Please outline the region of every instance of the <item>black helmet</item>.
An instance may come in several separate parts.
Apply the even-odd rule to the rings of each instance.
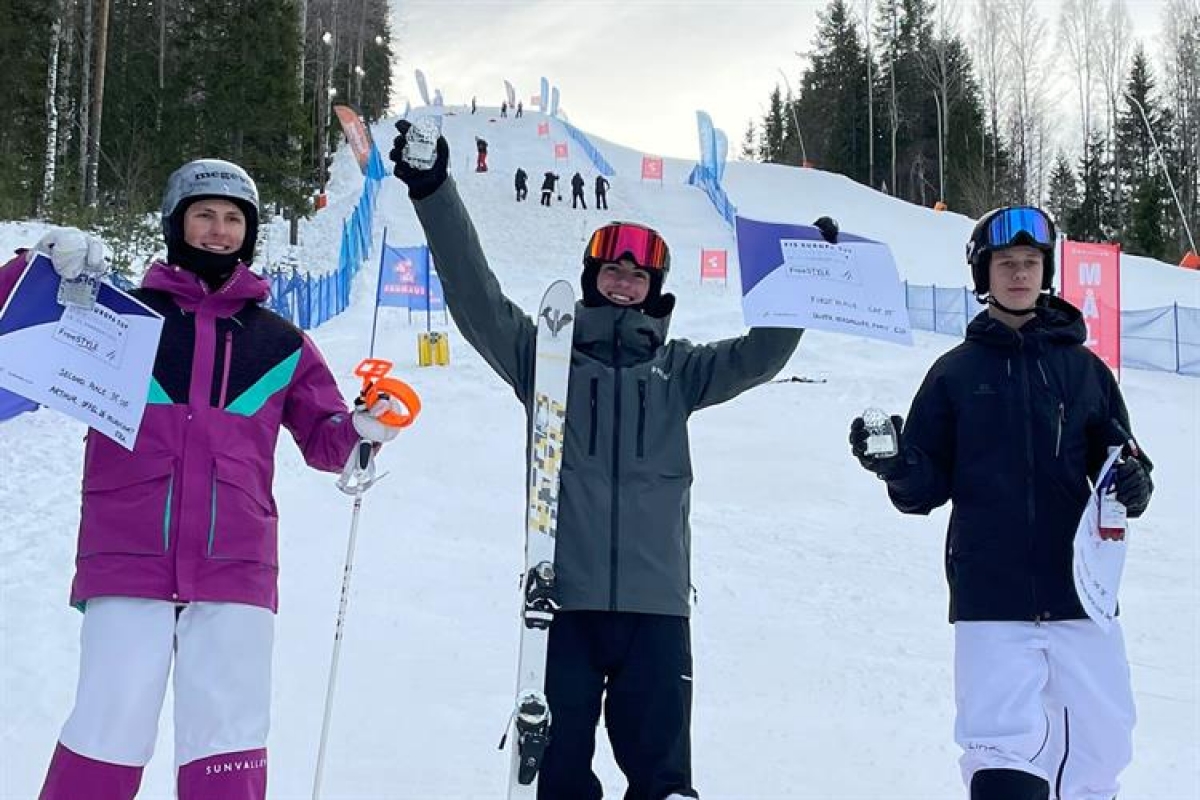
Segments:
[[[259,198],[255,183],[245,170],[232,162],[219,159],[200,159],[189,162],[178,169],[168,178],[161,213],[162,229],[169,253],[183,241],[183,215],[189,205],[203,198],[216,197],[229,200],[240,208],[246,219],[245,239],[238,253],[239,259],[248,264],[252,262],[258,232],[259,212]]]
[[[995,209],[982,216],[976,224],[966,247],[966,256],[971,269],[974,282],[974,293],[979,299],[989,295],[989,269],[991,254],[996,251],[1019,245],[1032,246],[1044,253],[1044,265],[1041,289],[1045,291],[1052,289],[1055,275],[1055,251],[1057,236],[1055,225],[1046,212],[1034,206],[1013,206]]]

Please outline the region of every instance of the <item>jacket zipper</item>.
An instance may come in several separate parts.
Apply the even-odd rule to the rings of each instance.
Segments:
[[[598,412],[598,378],[592,378],[590,382],[590,426],[588,450],[588,456],[594,456],[596,452]]]
[[[227,395],[231,368],[232,352],[232,330],[225,332],[225,341],[222,371],[222,378],[220,390],[218,408],[223,409],[226,407]]]
[[[637,426],[637,437],[636,454],[639,459],[644,458],[644,438],[646,419],[647,385],[645,380],[638,380],[638,390],[639,404]]]
[[[1055,447],[1055,458],[1059,458],[1063,430],[1065,419],[1065,405],[1061,400],[1058,405],[1058,417],[1056,438]]]
[[[614,323],[614,409],[611,481],[610,581],[610,611],[617,611],[618,574],[620,487],[620,472],[619,468],[621,429],[621,384],[622,378],[621,355],[621,346],[619,328]]]
[[[1035,488],[1035,472],[1032,392],[1030,382],[1028,359],[1023,353],[1019,359],[1021,385],[1024,401],[1026,474],[1025,479],[1026,493],[1028,544],[1029,560],[1031,564],[1035,561],[1036,538],[1035,529],[1036,517]],[[1039,613],[1036,579],[1031,573],[1030,584],[1034,618],[1038,619]]]

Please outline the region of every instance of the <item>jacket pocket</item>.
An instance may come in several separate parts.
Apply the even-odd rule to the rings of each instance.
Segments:
[[[129,459],[118,469],[107,469],[97,474],[85,476],[79,542],[79,557],[103,554],[163,555],[170,546],[171,514],[174,491],[175,461],[173,457],[165,457]]]
[[[265,478],[257,468],[232,459],[218,457],[214,463],[210,505],[211,512],[206,554],[211,559],[249,561],[277,567],[277,515]]]

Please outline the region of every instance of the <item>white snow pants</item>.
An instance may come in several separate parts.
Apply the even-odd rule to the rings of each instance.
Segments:
[[[181,607],[171,602],[126,597],[105,597],[87,600],[81,631],[80,673],[75,706],[62,731],[60,742],[73,752],[98,761],[132,767],[145,767],[152,755],[168,678],[174,657],[175,746],[177,767],[214,755],[265,748],[269,726],[271,660],[274,632],[274,614],[268,609],[243,604],[196,602]]]
[[[1117,621],[1107,633],[1089,619],[1051,622],[956,622],[955,627],[956,740],[964,752],[959,764],[967,786],[976,770],[1013,768],[1048,780],[1052,797],[1061,800],[1111,800],[1118,794],[1118,776],[1132,759],[1132,731],[1136,718],[1122,632]]]

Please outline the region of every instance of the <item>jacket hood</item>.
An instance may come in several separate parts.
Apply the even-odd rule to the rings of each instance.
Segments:
[[[1029,340],[1048,343],[1065,344],[1083,344],[1087,338],[1087,330],[1080,310],[1066,301],[1054,295],[1045,295],[1039,301],[1032,319],[1017,331],[990,316],[986,310],[979,313],[968,326],[965,339],[996,347],[1013,348],[1020,347],[1023,341]]]
[[[620,360],[623,365],[647,360],[666,342],[670,323],[670,314],[658,317],[653,317],[634,309],[608,305],[593,307],[585,306],[581,301],[576,303],[576,318],[574,332],[574,347],[579,350],[606,363],[614,362],[615,342],[619,338],[620,344]]]
[[[270,283],[264,278],[256,274],[244,263],[239,263],[227,281],[216,291],[210,290],[200,277],[187,269],[160,261],[154,263],[144,276],[142,283],[143,288],[167,292],[185,310],[194,311],[202,305],[214,309],[218,316],[230,316],[239,310],[248,302],[263,302],[270,296]]]

